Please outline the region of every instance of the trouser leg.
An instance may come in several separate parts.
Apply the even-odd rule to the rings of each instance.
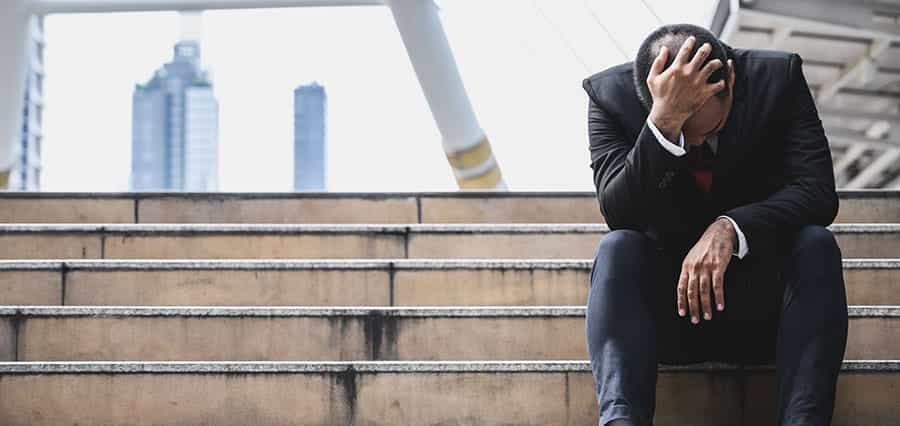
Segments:
[[[785,291],[776,347],[777,387],[777,422],[781,425],[830,425],[833,412],[836,384],[846,346],[848,315],[840,251],[831,232],[822,226],[805,226],[796,235],[784,267]]]
[[[602,426],[615,419],[628,418],[636,425],[650,425],[655,407],[655,392],[657,376],[656,331],[652,312],[653,306],[652,290],[658,268],[658,256],[651,240],[642,233],[628,230],[615,230],[606,235],[598,246],[592,271],[586,316],[586,336]]]

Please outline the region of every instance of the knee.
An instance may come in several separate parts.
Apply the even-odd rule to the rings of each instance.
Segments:
[[[627,272],[625,270],[646,265],[645,259],[651,253],[652,241],[647,236],[640,232],[632,230],[613,230],[605,235],[600,242],[594,252],[594,259],[591,277],[593,283],[594,277],[601,269],[607,275],[619,275],[611,273],[615,271]]]
[[[816,258],[820,261],[824,259],[833,259],[840,260],[840,249],[832,232],[823,226],[817,225],[808,225],[801,228],[796,235],[793,246],[794,255],[799,256]]]
[[[598,245],[595,251],[595,261],[601,259],[608,259],[613,256],[621,256],[629,258],[639,256],[647,250],[650,246],[650,239],[642,233],[637,231],[625,229],[620,229],[611,231],[604,236]]]
[[[840,248],[832,232],[823,226],[811,225],[803,227],[797,234],[793,246],[793,255],[786,261],[792,265],[790,279],[792,293],[797,292],[802,293],[804,288],[814,292],[816,300],[830,300],[842,303],[832,305],[837,310],[846,310],[846,298],[844,286]],[[822,291],[828,289],[834,291]]]
[[[595,252],[595,257],[590,276],[590,288],[588,296],[588,317],[601,316],[605,318],[616,318],[627,316],[623,311],[632,310],[649,292],[645,291],[656,268],[652,258],[653,252],[653,241],[641,232],[630,230],[615,230],[606,234],[599,243]],[[607,315],[616,312],[620,314]]]

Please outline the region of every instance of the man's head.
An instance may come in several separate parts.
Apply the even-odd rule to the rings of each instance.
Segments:
[[[664,45],[669,53],[664,68],[667,69],[673,62],[682,44],[691,36],[695,36],[695,44],[689,55],[690,59],[704,43],[709,43],[712,50],[704,61],[704,65],[710,61],[719,59],[723,66],[712,73],[707,80],[709,84],[725,80],[725,87],[708,101],[692,116],[685,123],[682,130],[687,139],[705,138],[717,132],[724,126],[731,108],[734,79],[734,70],[728,66],[728,54],[724,45],[707,29],[695,25],[685,24],[663,25],[654,31],[644,40],[639,49],[633,65],[634,84],[639,98],[648,111],[652,108],[653,100],[646,81],[652,64]]]

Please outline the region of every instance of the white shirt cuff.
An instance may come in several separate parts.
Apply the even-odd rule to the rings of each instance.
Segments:
[[[679,142],[677,145],[669,141],[658,129],[648,117],[646,120],[647,125],[655,136],[660,145],[669,152],[676,156],[681,156],[686,154],[683,132],[679,134]]]
[[[731,222],[736,233],[738,242],[737,253],[734,253],[734,255],[741,259],[745,257],[749,251],[749,248],[744,234],[734,220],[728,216],[723,215],[716,218],[725,218]]]

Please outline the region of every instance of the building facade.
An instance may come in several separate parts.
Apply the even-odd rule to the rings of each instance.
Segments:
[[[175,45],[173,61],[162,66],[146,84],[136,86],[133,96],[132,133],[132,162],[130,185],[131,191],[218,191],[218,105],[208,73],[200,68],[200,44],[196,41],[182,41]]]
[[[325,127],[327,98],[324,87],[315,82],[311,84],[299,86],[294,92],[294,191],[324,191],[326,174],[325,151],[326,136]]]
[[[32,16],[29,26],[28,57],[21,137],[19,141],[20,145],[15,150],[17,155],[9,177],[8,189],[12,190],[35,191],[40,189],[41,153],[43,135],[42,130],[43,115],[44,45],[43,16]]]

